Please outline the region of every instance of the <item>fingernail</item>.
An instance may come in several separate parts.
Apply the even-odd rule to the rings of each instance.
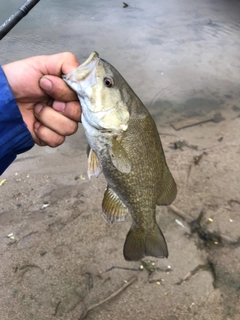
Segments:
[[[40,80],[39,85],[40,83],[40,87],[46,91],[50,91],[52,88],[52,82],[48,79],[46,77],[42,77]]]
[[[43,105],[41,104],[37,104],[34,108],[34,112],[38,114],[39,112],[40,114],[41,109],[42,111]]]
[[[35,122],[34,125],[34,129],[36,130],[40,127],[41,123],[39,122]]]
[[[61,102],[57,101],[59,102],[55,102],[53,106],[54,110],[62,112],[65,110],[66,104],[67,103]]]

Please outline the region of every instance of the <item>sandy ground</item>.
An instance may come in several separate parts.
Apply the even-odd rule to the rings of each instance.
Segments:
[[[0,210],[0,319],[8,320],[81,319],[88,308],[110,296],[130,281],[134,281],[116,296],[87,313],[86,319],[140,319],[162,319],[166,320],[181,319],[215,320],[239,319],[240,309],[240,252],[239,241],[240,219],[239,175],[240,169],[240,150],[239,141],[240,111],[234,106],[234,111],[229,100],[229,109],[221,112],[224,120],[218,123],[210,122],[176,131],[167,123],[159,128],[168,163],[178,184],[178,195],[174,205],[179,212],[173,213],[173,208],[157,207],[157,220],[166,237],[170,254],[168,259],[147,258],[139,262],[126,262],[123,257],[122,250],[126,234],[131,224],[130,216],[125,222],[109,225],[101,216],[101,201],[106,184],[103,177],[89,181],[86,175],[85,137],[82,130],[78,131],[77,138],[82,143],[79,148],[60,147],[46,154],[41,154],[41,148],[35,148],[30,152],[23,155],[11,166],[1,178],[6,180],[0,188],[1,205]],[[188,146],[175,143],[179,140],[184,140]]]

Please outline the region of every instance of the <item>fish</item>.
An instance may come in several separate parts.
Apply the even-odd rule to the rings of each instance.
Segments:
[[[108,222],[123,221],[130,212],[132,219],[132,224],[125,241],[123,252],[126,261],[137,261],[146,256],[151,256],[159,258],[168,258],[168,249],[164,236],[156,221],[156,205],[170,205],[176,197],[177,187],[174,179],[167,165],[159,134],[155,122],[147,109],[126,81],[116,69],[104,59],[100,58],[98,53],[94,51],[84,63],[68,74],[62,76],[63,80],[77,93],[82,109],[81,121],[88,141],[88,173],[89,179],[93,176],[97,177],[102,173],[104,174],[107,184],[102,203],[102,209],[104,217]]]

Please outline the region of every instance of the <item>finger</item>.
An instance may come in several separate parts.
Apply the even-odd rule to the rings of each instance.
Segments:
[[[42,124],[36,123],[36,124],[34,127],[34,131],[36,135],[37,139],[36,143],[41,146],[43,146],[47,145],[51,147],[56,147],[60,145],[65,141],[65,137],[59,134],[58,134]]]
[[[67,101],[78,100],[76,93],[60,78],[56,76],[48,75],[42,77],[39,81],[39,85],[45,92],[56,100],[63,101]]]
[[[78,101],[64,102],[58,101],[54,101],[52,106],[54,110],[58,111],[59,112],[70,119],[79,122],[81,121],[81,114],[82,112],[80,103]]]
[[[36,133],[41,125],[41,123],[37,121],[36,121],[33,126],[33,132],[31,132],[32,136],[33,136],[34,142],[40,146],[46,146],[47,144],[38,137]]]
[[[53,71],[48,73],[50,74],[54,74],[58,75],[59,70],[61,70],[60,76],[62,74],[66,74],[72,71],[80,65],[80,64],[76,56],[70,52],[64,52],[62,53],[57,54],[50,56],[49,57],[49,61],[48,59],[47,64],[49,71]]]
[[[72,71],[80,65],[80,64],[76,56],[70,52],[62,52],[64,53],[59,53],[57,54],[44,56],[36,57],[33,58],[33,62],[35,66],[36,69],[41,71],[43,75],[50,75],[61,76],[62,74],[66,74]]]
[[[45,105],[39,104],[37,104],[34,108],[35,117],[46,127],[58,134],[63,136],[67,136],[72,134],[76,132],[78,127],[78,123],[68,118],[64,115],[60,113],[52,108]]]

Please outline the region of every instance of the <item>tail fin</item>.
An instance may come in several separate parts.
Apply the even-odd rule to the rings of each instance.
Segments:
[[[160,258],[168,257],[168,251],[166,242],[164,237],[160,229],[156,223],[154,227],[151,231],[147,231],[134,227],[132,227],[129,231],[126,238],[124,246],[124,258],[128,261],[137,261],[141,259],[146,256],[151,256],[155,257]]]

